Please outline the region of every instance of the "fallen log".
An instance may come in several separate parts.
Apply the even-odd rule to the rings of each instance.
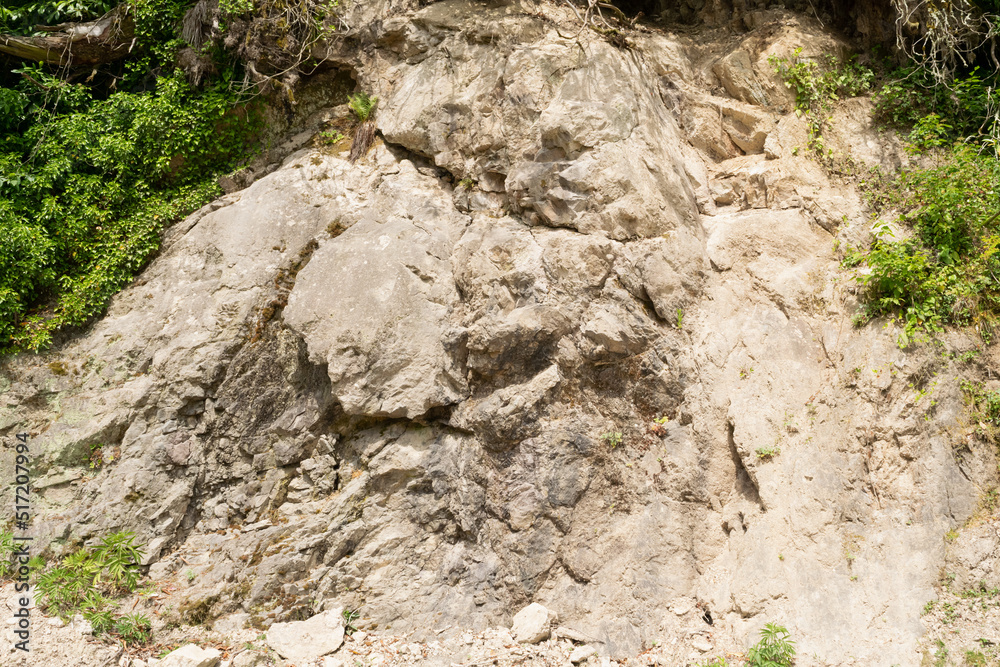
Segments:
[[[128,54],[134,44],[134,23],[125,6],[121,5],[94,21],[75,23],[65,23],[54,26],[36,26],[36,30],[47,32],[49,34],[36,36],[20,36],[0,34],[0,52],[16,57],[65,67],[80,66],[94,66],[118,60]]]

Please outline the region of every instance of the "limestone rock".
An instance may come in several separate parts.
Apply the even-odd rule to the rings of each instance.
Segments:
[[[694,648],[703,653],[709,652],[713,649],[713,645],[711,641],[702,635],[694,635],[691,640],[691,644]]]
[[[534,644],[549,638],[551,631],[551,625],[558,620],[558,615],[538,603],[533,603],[520,611],[514,616],[512,630],[515,639],[521,643]]]
[[[936,596],[942,567],[962,586],[994,585],[1000,551],[988,517],[948,544],[941,538],[977,512],[979,490],[997,486],[995,452],[966,431],[961,380],[987,381],[997,357],[987,349],[971,364],[952,358],[981,344],[960,330],[943,338],[947,350],[897,345],[898,325],[852,326],[859,295],[838,264],[844,249],[870,241],[870,223],[858,190],[807,155],[807,125],[793,114],[768,55],[818,57],[842,48],[815,20],[787,11],[684,0],[685,15],[748,31],[729,41],[694,27],[679,35],[622,28],[633,48],[621,50],[590,30],[566,41],[579,21],[566,3],[521,4],[444,0],[432,3],[340,3],[347,39],[327,40],[315,53],[379,99],[379,140],[355,164],[298,134],[280,165],[165,230],[161,251],[95,322],[60,338],[47,353],[6,358],[0,376],[0,436],[29,431],[38,492],[33,549],[96,543],[111,531],[133,531],[151,575],[173,594],[159,601],[235,633],[251,608],[266,608],[274,637],[305,608],[361,608],[378,629],[363,645],[386,666],[404,654],[382,643],[381,628],[405,637],[413,664],[483,660],[513,643],[509,630],[489,631],[527,600],[545,599],[585,641],[616,661],[630,661],[658,640],[655,659],[669,665],[690,662],[692,623],[703,635],[711,611],[713,651],[741,651],[764,622],[793,617],[797,648],[830,664],[919,664],[923,605]],[[893,137],[872,128],[865,98],[836,102],[824,141],[838,155],[890,170],[909,160]],[[322,85],[298,101],[326,124],[343,105]],[[85,664],[105,664],[107,647],[86,644],[75,629],[38,626],[73,641]],[[565,662],[565,645],[541,643],[519,648],[534,659]],[[36,660],[53,666],[73,662],[59,645]],[[15,449],[0,446],[0,469],[14,469]],[[101,469],[89,467],[91,448],[102,444]],[[0,500],[11,507],[13,488],[2,486]],[[991,620],[971,617],[992,638]]]
[[[383,220],[366,216],[349,230],[320,246],[299,274],[285,314],[286,322],[303,334],[313,358],[327,364],[334,394],[349,414],[417,418],[433,408],[457,402],[466,396],[465,382],[448,349],[447,314],[458,302],[447,257],[467,221],[452,208],[438,184],[418,173],[411,163],[401,164],[400,179],[414,188],[404,197],[397,197],[388,185],[382,189],[396,211]]]
[[[194,644],[187,644],[173,651],[168,654],[158,663],[159,667],[216,667],[220,662],[221,652],[215,649],[203,649]]]
[[[577,647],[570,653],[569,660],[574,665],[582,663],[586,661],[591,657],[597,654],[597,651],[594,647],[587,645]]]
[[[307,620],[272,624],[267,631],[267,644],[284,658],[294,663],[306,664],[318,658],[333,652],[340,648],[344,640],[344,623],[341,609],[335,608],[316,615]]]

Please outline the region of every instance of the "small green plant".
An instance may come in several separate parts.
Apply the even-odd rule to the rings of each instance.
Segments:
[[[971,667],[986,667],[987,663],[986,657],[982,652],[970,650],[966,650],[964,656],[964,665]]]
[[[942,640],[936,640],[935,644],[936,648],[934,654],[934,667],[945,667],[947,664],[947,657],[949,652],[945,644]]]
[[[348,158],[351,163],[355,163],[359,159],[366,154],[375,139],[376,127],[373,119],[377,103],[377,97],[369,97],[366,93],[362,92],[355,95],[350,96],[348,104],[360,122],[360,124],[355,131],[350,154]]]
[[[84,547],[63,558],[59,565],[43,572],[38,576],[36,586],[41,595],[41,606],[48,612],[67,618],[80,611],[102,612],[111,604],[111,597],[134,591],[139,579],[139,566],[143,553],[140,547],[134,544],[134,533],[119,532],[103,538],[98,546],[90,548]]]
[[[739,376],[742,381],[750,377],[755,370],[753,367],[747,366],[742,366],[739,371]]]
[[[722,656],[716,656],[698,664],[698,667],[729,667],[730,664],[726,658]]]
[[[90,455],[88,461],[88,465],[91,470],[99,471],[102,467],[104,462],[104,443],[94,443],[90,445]],[[113,453],[109,456],[109,463],[114,461],[114,456]]]
[[[348,609],[345,608],[342,613],[345,626],[345,634],[351,635],[358,630],[352,623],[360,618],[360,611]]]
[[[137,613],[130,613],[117,618],[114,623],[114,631],[121,639],[126,646],[137,645],[143,645],[147,643],[151,640],[151,636],[152,628],[150,620],[147,616]]]
[[[936,607],[937,601],[935,600],[929,600],[924,606],[922,611],[922,615],[926,615],[932,613]]]
[[[189,584],[193,582],[195,580],[196,576],[193,570],[189,569],[185,572],[185,576]]]
[[[682,329],[683,323],[683,310],[680,308],[676,308],[676,329]]]
[[[361,123],[367,122],[373,114],[377,105],[378,97],[370,97],[366,92],[361,92],[357,94],[349,96],[348,105]]]
[[[958,611],[953,604],[946,602],[941,605],[942,613],[943,611],[942,623],[949,625],[953,623],[958,616]]]
[[[331,130],[326,130],[320,133],[321,138],[325,144],[332,145],[337,143],[344,139],[344,135],[340,132],[336,130],[330,129]]]
[[[963,380],[960,385],[965,398],[967,416],[973,427],[975,433],[986,441],[994,445],[1000,444],[1000,391],[994,391],[986,390],[984,384]]]
[[[601,440],[608,443],[613,450],[615,448],[622,443],[623,436],[622,432],[616,432],[607,432],[599,436]]]
[[[471,178],[467,177],[463,178],[459,181],[459,186],[468,190],[471,190],[475,185],[475,181]]]
[[[768,60],[788,88],[794,91],[796,96],[795,114],[808,120],[809,148],[826,158],[829,154],[821,137],[829,118],[831,103],[843,97],[854,97],[870,89],[874,76],[872,71],[851,61],[842,61],[829,54],[819,60],[802,58],[802,47],[795,49],[792,60],[771,56]]]
[[[14,547],[13,532],[0,530],[0,579],[11,576],[15,570],[15,565],[13,559]]]
[[[768,623],[760,630],[760,641],[747,652],[746,663],[751,667],[791,667],[796,653],[794,646],[795,642],[790,639],[790,635],[786,628],[776,624]]]
[[[780,454],[781,450],[779,446],[775,445],[769,445],[757,448],[755,451],[757,458],[763,460],[769,460]]]
[[[1000,588],[990,588],[985,580],[981,580],[975,588],[971,588],[961,592],[960,596],[967,599],[982,598],[995,598],[1000,596]]]

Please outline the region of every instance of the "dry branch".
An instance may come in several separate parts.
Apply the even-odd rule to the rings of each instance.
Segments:
[[[20,58],[62,66],[94,66],[114,61],[124,57],[131,49],[134,39],[134,24],[123,4],[95,21],[76,23],[66,23],[50,27],[40,26],[36,28],[49,34],[29,37],[0,34],[0,52]]]

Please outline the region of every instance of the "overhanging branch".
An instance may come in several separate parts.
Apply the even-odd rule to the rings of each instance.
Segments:
[[[94,21],[78,23],[66,23],[50,27],[40,26],[36,28],[50,34],[30,37],[0,34],[0,52],[20,58],[61,66],[93,66],[115,61],[125,56],[131,49],[134,39],[134,24],[126,8],[123,4]]]

